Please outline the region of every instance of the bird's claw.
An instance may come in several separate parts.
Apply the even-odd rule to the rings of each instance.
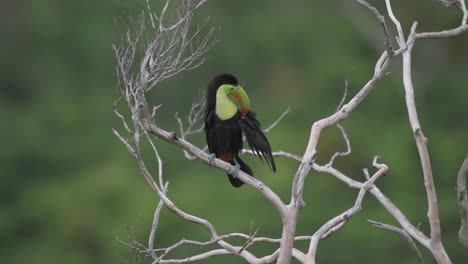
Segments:
[[[209,164],[209,165],[213,165],[213,162],[216,158],[216,154],[215,153],[211,153],[208,160]]]
[[[237,174],[239,173],[240,169],[240,164],[239,164],[236,162],[235,166],[234,164],[234,169],[232,174],[230,175],[233,176],[235,178],[237,178]]]

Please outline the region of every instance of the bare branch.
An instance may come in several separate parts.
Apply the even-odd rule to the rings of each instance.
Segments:
[[[271,125],[264,129],[263,130],[264,133],[267,133],[276,126],[277,126],[282,119],[287,115],[293,111],[293,108],[290,106],[288,106],[285,110]]]
[[[148,132],[160,138],[169,143],[176,145],[181,148],[187,151],[208,165],[211,165],[227,173],[234,173],[236,169],[232,165],[219,159],[216,159],[210,163],[210,156],[205,152],[187,141],[177,137],[175,133],[171,133],[153,125],[152,127],[148,128]],[[239,171],[237,175],[238,178],[258,191],[267,199],[273,204],[281,216],[284,217],[285,215],[285,207],[279,196],[275,193],[261,181],[255,178],[254,178],[242,171]]]
[[[342,107],[345,102],[348,95],[348,89],[349,81],[347,80],[345,80],[345,85],[343,95],[341,100],[336,109],[337,113],[341,107]]]
[[[440,38],[451,37],[459,35],[464,32],[468,30],[468,25],[466,24],[463,25],[458,27],[454,29],[446,30],[438,32],[431,32],[417,33],[415,37],[418,39],[433,38]]]
[[[407,232],[419,242],[427,248],[430,249],[430,241],[417,227],[413,226],[403,213],[399,210],[397,206],[391,202],[391,200],[387,197],[375,186],[369,191],[401,225],[405,230]],[[345,183],[350,187],[356,189],[362,189],[363,184],[353,179],[332,167],[322,166],[314,163],[313,167],[315,171],[326,173],[332,175],[341,181]]]
[[[179,259],[159,260],[153,262],[153,264],[160,264],[179,263],[189,263],[198,261],[210,258],[211,257],[221,255],[225,255],[232,254],[232,253],[225,249],[216,249],[204,253],[188,257],[189,258]]]
[[[150,251],[154,248],[154,243],[155,237],[159,222],[160,216],[161,211],[164,204],[162,198],[160,200],[154,214],[153,221],[151,228],[150,235],[148,241],[148,248],[154,260],[159,259],[154,251]],[[151,139],[145,131],[145,136],[152,147],[158,164],[158,174],[159,184],[161,187],[161,191],[166,195],[169,182],[164,183],[163,176],[163,162],[159,153],[156,147]]]
[[[131,146],[130,142],[122,137],[119,132],[115,129],[113,129],[114,136],[115,134],[119,140],[124,144],[129,152],[134,156],[136,155],[136,154],[135,150],[133,146]]]
[[[302,199],[302,192],[306,176],[312,167],[313,161],[317,154],[316,146],[322,129],[329,127],[338,123],[347,118],[350,114],[367,96],[376,86],[377,82],[384,77],[389,65],[390,59],[385,51],[382,55],[385,59],[370,81],[367,82],[364,86],[347,104],[343,105],[339,111],[330,116],[315,122],[312,126],[309,141],[304,156],[304,158],[294,178],[292,195],[291,199],[291,203],[298,207],[302,207],[304,203]]]
[[[463,244],[465,248],[468,248],[468,193],[466,187],[466,179],[468,176],[468,154],[467,154],[461,167],[458,174],[457,181],[457,187],[458,203],[460,214],[461,221],[459,233],[459,241]]]
[[[393,12],[390,0],[385,0],[388,14],[395,25],[397,29],[398,33],[397,42],[402,49],[405,45],[405,40],[403,30],[399,21],[395,16]]]
[[[204,242],[183,239],[170,247],[157,249],[154,251],[171,251],[176,248],[183,244],[188,244],[202,246],[207,246],[215,243],[221,240],[224,240],[236,237],[245,239],[254,243],[260,242],[271,243],[280,243],[281,239],[277,238],[261,237],[256,237],[251,234],[248,235],[243,233],[231,233],[229,234],[221,235],[216,239],[211,240]],[[312,236],[298,236],[294,237],[295,241],[303,241],[310,240]],[[253,233],[256,234],[257,230]]]
[[[203,242],[191,240],[183,239],[169,247],[156,249],[151,251],[158,252],[162,252],[162,253],[157,263],[172,263],[167,260],[163,260],[161,259],[174,250],[184,245],[194,245],[202,247],[211,245],[227,239],[237,237],[246,239],[246,243],[241,247],[239,247],[239,251],[236,253],[238,254],[242,253],[245,249],[255,243],[259,242],[276,243],[280,243],[281,239],[275,239],[264,237],[255,237],[259,229],[249,235],[241,233],[234,233],[223,235],[211,240]],[[301,241],[310,240],[311,236],[300,236],[295,238],[296,241]],[[271,255],[254,260],[257,263],[265,263],[261,260],[266,258],[271,257]],[[149,251],[141,248],[141,245],[138,251],[145,253]],[[229,252],[228,254],[233,254]],[[275,255],[275,253],[272,254]]]
[[[200,91],[198,98],[193,101],[191,107],[190,111],[187,117],[187,121],[188,125],[187,129],[185,131],[185,135],[189,135],[202,132],[204,126],[203,122],[206,104],[206,96],[204,91]],[[199,128],[194,128],[196,126]]]
[[[245,259],[250,263],[256,263],[257,259],[256,257],[246,250],[243,250],[240,254],[239,251],[240,247],[236,247],[222,240],[218,240],[219,235],[217,233],[214,227],[210,222],[205,219],[192,215],[184,211],[179,208],[168,198],[164,192],[153,179],[139,153],[136,158],[139,166],[142,173],[164,203],[165,206],[170,210],[179,216],[183,219],[190,222],[200,225],[208,230],[213,240],[216,240],[216,243],[225,250],[233,254],[239,255]],[[212,256],[212,251],[206,253],[191,257],[183,260],[183,262],[164,262],[167,261],[161,259],[163,255],[158,258],[154,263],[185,263],[185,261],[193,261],[194,257],[196,259],[208,256]],[[222,251],[216,251],[218,253]],[[168,261],[174,261],[172,260],[166,260]],[[176,261],[182,261],[181,259]]]
[[[344,139],[347,147],[345,152],[338,152],[334,153],[329,162],[326,166],[333,166],[333,163],[336,158],[340,156],[346,156],[350,154],[351,154],[351,147],[349,138],[344,128],[339,124],[335,125],[339,128]],[[344,91],[343,96],[336,110],[338,112],[345,102],[348,94],[348,80],[345,80],[345,87]]]
[[[433,38],[442,38],[456,36],[468,30],[468,26],[467,22],[468,18],[468,11],[464,0],[438,0],[441,2],[445,5],[448,6],[455,4],[460,8],[463,14],[463,16],[460,24],[459,27],[453,29],[445,30],[437,32],[433,32],[417,33],[415,36],[416,39]]]
[[[363,168],[363,173],[365,177],[365,178],[367,181],[370,177],[369,172],[367,168]]]
[[[351,154],[351,146],[349,138],[344,128],[339,124],[337,124],[337,126],[340,130],[344,140],[345,140],[346,146],[346,151],[342,152],[338,152],[334,153],[329,162],[326,166],[332,166],[334,161],[337,157],[342,157]]]
[[[460,1],[456,0],[438,0],[436,1],[440,2],[447,7],[451,7],[452,5],[457,3],[458,2]]]
[[[391,44],[387,27],[385,21],[385,16],[381,15],[377,8],[376,8],[365,0],[356,0],[357,2],[367,8],[374,15],[381,26],[384,33],[385,47],[386,45],[387,54],[393,55],[393,48]]]
[[[159,259],[154,251],[150,251],[154,248],[154,242],[159,222],[160,216],[161,211],[164,204],[164,202],[161,198],[156,208],[154,215],[149,238],[148,241],[148,248],[150,252],[152,257],[154,260]],[[158,167],[158,172],[159,186],[161,186],[161,191],[166,194],[169,182],[164,183],[163,176],[163,162],[159,153],[156,147],[151,139],[145,131],[145,135],[153,150],[157,161]]]
[[[206,100],[204,92],[201,92],[198,98],[192,102],[191,108],[189,113],[187,117],[187,127],[185,130],[183,122],[181,117],[180,119],[178,112],[175,113],[175,118],[179,125],[180,137],[185,140],[188,136],[194,134],[203,132],[204,125],[203,121],[205,108],[206,104]],[[197,158],[185,150],[183,150],[184,155],[187,160],[192,160]]]
[[[363,184],[356,199],[355,204],[349,209],[337,216],[330,220],[319,228],[314,234],[311,239],[308,252],[305,257],[305,263],[310,264],[315,264],[315,258],[318,244],[320,240],[330,236],[334,232],[343,226],[350,218],[361,210],[362,206],[362,202],[366,193],[369,189],[373,188],[376,180],[387,172],[388,168],[385,164],[378,164],[378,157],[374,157],[373,164],[374,166],[380,169],[368,180]]]
[[[196,3],[193,8],[191,8],[191,11],[186,13],[186,14],[175,23],[172,25],[168,27],[164,27],[161,22],[160,26],[160,31],[168,31],[173,30],[177,27],[182,23],[183,23],[191,17],[193,13],[194,12],[205,3],[208,1],[206,0],[201,0]],[[165,7],[164,7],[160,17],[162,20],[162,16],[163,18],[165,12],[166,12],[169,1],[167,1]],[[187,1],[189,3],[193,1]],[[196,2],[198,1],[194,1],[192,2]]]
[[[117,105],[122,98],[122,96],[117,100],[113,103],[114,114],[115,112],[116,116],[118,116],[122,123],[126,131],[131,135],[132,131],[129,127],[129,126],[126,121],[123,115],[118,111],[117,106]]]
[[[169,7],[170,0],[167,0],[158,19],[150,10],[149,3],[147,3],[150,27],[146,27],[145,13],[141,14],[139,25],[133,34],[133,31],[128,31],[120,46],[114,46],[118,63],[118,74],[121,85],[125,91],[124,93],[127,101],[131,95],[135,93],[138,88],[147,91],[151,89],[160,82],[175,75],[182,71],[188,70],[198,66],[204,62],[204,56],[207,52],[216,42],[214,36],[217,30],[216,28],[209,28],[203,36],[201,35],[207,25],[206,21],[196,27],[193,32],[190,30],[191,20],[194,11],[206,2],[206,0],[196,1],[183,1],[180,11],[180,15],[177,21],[170,26],[164,27],[165,15]],[[136,64],[135,57],[140,46],[143,54],[139,62],[139,71],[134,74],[133,69]],[[149,39],[147,43],[142,43],[141,38],[144,31]],[[155,17],[158,22],[158,26],[155,25]]]
[[[189,245],[206,246],[214,244],[220,241],[235,236],[231,234],[226,235],[220,236],[215,239],[210,240],[205,242],[201,242],[192,240],[183,239],[169,247],[165,248],[161,248],[154,251],[162,251],[162,253],[158,260],[161,260],[168,254],[172,251],[184,245]]]
[[[305,180],[313,165],[318,153],[316,148],[320,134],[323,129],[337,124],[348,117],[351,112],[359,105],[376,86],[377,82],[385,76],[390,63],[391,58],[394,53],[388,40],[389,39],[385,24],[383,22],[384,28],[384,32],[387,49],[379,58],[375,66],[374,75],[354,97],[346,104],[341,107],[339,111],[330,116],[315,122],[312,126],[307,147],[303,156],[302,161],[294,176],[290,202],[288,206],[289,219],[283,219],[282,243],[278,259],[278,263],[289,263],[293,246],[293,239],[296,225],[295,220],[299,212],[305,204],[302,197]],[[381,22],[380,17],[376,18]]]
[[[410,235],[403,229],[390,225],[378,222],[372,220],[368,220],[368,222],[372,223],[372,226],[383,230],[387,230],[398,234],[404,238],[409,244],[412,250],[416,253],[418,261],[418,263],[423,264],[425,263],[423,257],[416,244]]]
[[[363,5],[371,11],[382,26],[386,45],[386,51],[381,54],[375,66],[374,75],[364,86],[348,103],[344,105],[334,114],[328,117],[315,122],[312,126],[308,144],[304,155],[304,159],[296,173],[294,178],[290,204],[293,204],[297,207],[301,208],[304,204],[302,197],[302,192],[305,179],[312,166],[313,161],[317,154],[316,146],[322,129],[337,124],[348,117],[351,112],[357,107],[372,90],[376,87],[376,83],[384,77],[390,64],[390,60],[394,53],[389,40],[389,35],[383,18],[375,7],[362,0],[358,0],[357,2]]]
[[[422,165],[428,202],[428,217],[431,229],[431,244],[438,244],[438,248],[443,248],[441,241],[440,221],[439,219],[437,199],[434,184],[429,156],[426,145],[426,139],[423,135],[417,114],[414,97],[414,92],[411,74],[411,51],[415,41],[411,40],[415,33],[416,23],[414,23],[410,35],[406,44],[407,49],[403,53],[403,81],[406,94],[406,101],[410,123],[413,131]],[[397,27],[401,29],[401,26],[394,15],[392,19]],[[392,14],[389,0],[386,0],[387,6],[390,14]],[[401,42],[399,47],[403,47],[403,42]],[[403,36],[400,40],[404,41]]]
[[[272,155],[275,157],[282,157],[292,159],[300,162],[302,161],[302,157],[298,155],[294,154],[285,151],[279,150],[281,151],[276,151],[272,152]],[[252,150],[248,149],[242,149],[241,154],[255,155]]]
[[[399,39],[398,43],[402,51],[403,61],[403,83],[405,91],[406,105],[408,112],[408,116],[415,140],[421,162],[423,173],[428,205],[428,218],[431,232],[429,248],[434,256],[438,263],[452,263],[445,250],[441,240],[441,233],[437,199],[432,172],[430,159],[426,144],[427,140],[424,135],[421,128],[418,117],[415,102],[411,71],[411,52],[416,38],[439,37],[446,37],[459,34],[465,30],[464,27],[466,24],[466,7],[464,1],[459,1],[460,7],[464,14],[462,20],[461,26],[457,29],[444,32],[430,33],[420,33],[419,37],[416,31],[417,22],[413,22],[407,41],[405,41],[400,23],[393,13],[390,0],[386,0],[386,4],[389,16],[391,17],[399,33]]]
[[[256,237],[258,230],[259,232],[259,227],[253,232],[252,233],[253,223],[252,221],[251,224],[249,234],[247,240],[244,245],[240,248],[239,253],[241,253],[244,249],[248,249],[247,248],[255,243],[254,241],[255,235]]]
[[[159,223],[160,216],[161,210],[164,204],[162,200],[160,200],[156,208],[153,218],[153,222],[151,228],[150,235],[148,239],[148,249],[151,253],[151,255],[155,261],[158,258],[155,252],[153,251],[154,247],[155,236]]]
[[[158,257],[153,249],[154,249],[154,245],[155,239],[156,234],[159,223],[160,216],[164,203],[161,199],[158,203],[157,207],[156,207],[151,228],[150,235],[148,239],[148,250],[150,254],[154,260],[158,259]],[[165,192],[167,191],[168,183],[168,181],[164,187]]]

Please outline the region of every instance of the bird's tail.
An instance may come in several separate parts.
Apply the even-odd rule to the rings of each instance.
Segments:
[[[240,166],[240,170],[250,175],[251,176],[253,176],[253,173],[250,167],[237,156],[238,157],[235,157],[236,160]],[[244,183],[244,182],[237,178],[229,174],[227,174],[228,177],[230,182],[233,186],[237,188],[242,186]],[[228,162],[232,165],[236,165],[235,161],[233,160],[232,160]]]

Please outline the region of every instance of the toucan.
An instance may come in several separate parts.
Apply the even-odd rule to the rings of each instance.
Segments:
[[[242,135],[243,133],[253,153],[268,164],[275,173],[276,167],[272,153],[270,144],[261,129],[261,124],[256,118],[256,114],[250,110],[250,101],[248,96],[244,90],[239,84],[237,78],[230,74],[221,74],[216,76],[209,82],[206,97],[205,125],[204,127],[208,149],[211,154],[210,159],[211,163],[215,157],[234,165],[236,169],[233,175],[228,174],[229,181],[235,187],[240,187],[245,183],[236,177],[237,173],[241,170],[253,177],[253,172],[247,164],[239,158],[239,154],[243,147],[243,139]]]

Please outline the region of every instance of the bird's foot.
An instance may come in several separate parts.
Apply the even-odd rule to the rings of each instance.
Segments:
[[[234,169],[231,175],[232,176],[235,178],[237,178],[237,174],[239,173],[241,167],[239,163],[235,160],[234,160],[235,162]]]
[[[213,165],[213,162],[216,158],[216,154],[215,153],[211,153],[208,160],[209,165]]]

